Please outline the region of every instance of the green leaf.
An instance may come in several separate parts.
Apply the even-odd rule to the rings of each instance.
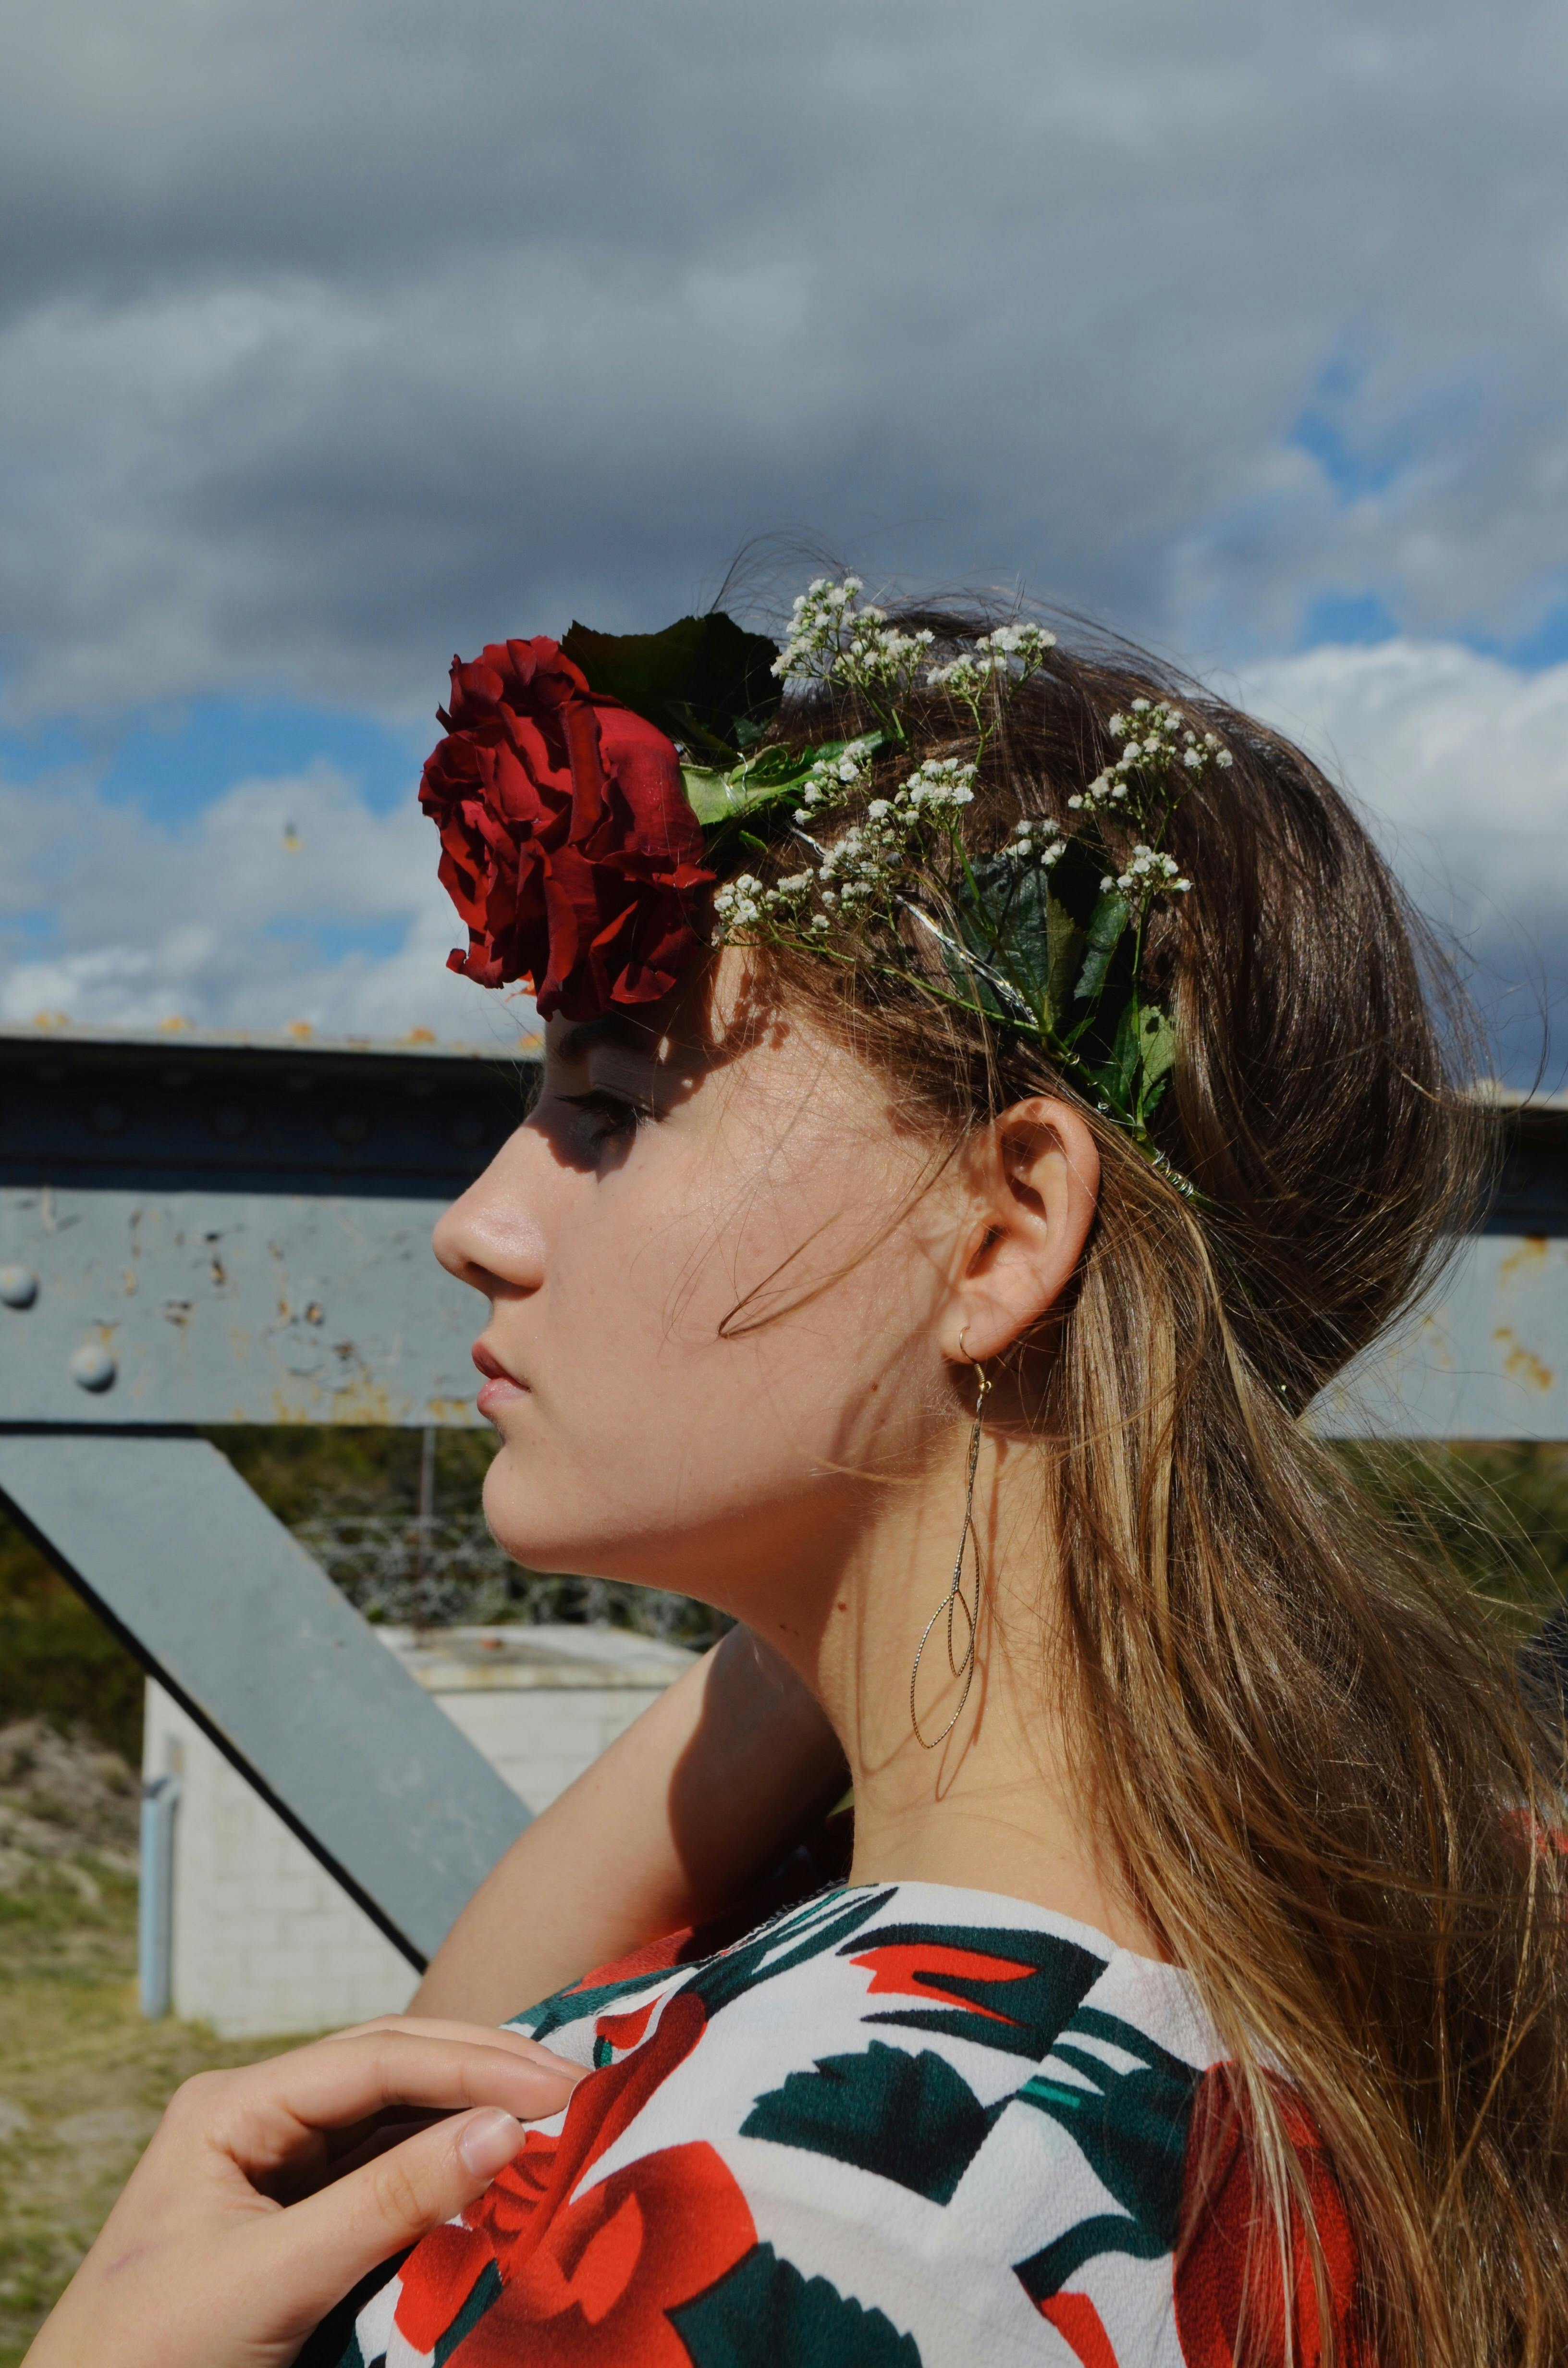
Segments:
[[[1130,905],[1112,889],[1099,893],[1088,926],[1084,963],[1074,992],[1074,999],[1082,1002],[1094,1000],[1104,987],[1110,962],[1130,918]]]
[[[1104,985],[1106,972],[1123,931],[1127,913],[1119,899],[1108,899],[1097,887],[1104,870],[1104,855],[1071,841],[1052,867],[1020,864],[1000,854],[974,867],[972,894],[965,886],[954,905],[965,944],[1001,973],[1021,992],[1047,1031],[1069,1040],[1082,1033],[1093,1015],[1073,1015],[1074,1000],[1092,1000]],[[994,1000],[982,988],[982,998],[990,1009]]]
[[[1049,958],[1044,979],[1045,999],[1051,1025],[1059,1029],[1064,1024],[1073,986],[1077,976],[1089,933],[1058,895],[1048,895],[1047,911]]]
[[[742,804],[732,801],[728,774],[717,770],[683,766],[682,777],[687,801],[700,824],[707,826],[722,823],[744,810]]]
[[[704,827],[713,827],[787,799],[793,804],[814,765],[846,754],[874,754],[887,736],[876,731],[846,741],[838,740],[794,751],[774,744],[744,764],[723,769],[687,766],[682,768],[687,800]]]
[[[1028,1011],[1039,1019],[1039,985],[1044,962],[1044,925],[1038,880],[999,856],[984,859],[954,885],[952,911],[959,944],[1016,989]],[[945,966],[967,999],[971,998],[996,1021],[1016,1025],[1020,1016],[991,979],[952,950],[944,953]]]
[[[1145,1121],[1152,1114],[1167,1084],[1175,1057],[1175,1030],[1169,1016],[1157,1007],[1146,1006],[1142,1008],[1139,1031],[1141,1071],[1136,1107],[1138,1118]]]
[[[660,728],[720,757],[739,750],[743,725],[758,731],[778,710],[782,687],[771,672],[778,647],[769,638],[744,631],[722,611],[687,617],[653,634],[613,635],[598,632],[574,621],[561,643],[563,654],[581,668],[593,690],[617,700]]]
[[[1085,1063],[1086,1070],[1110,1108],[1126,1122],[1140,1130],[1145,1127],[1165,1089],[1174,1058],[1175,1030],[1169,1017],[1156,1006],[1142,1003],[1135,995],[1129,995],[1120,1008],[1107,1057],[1097,1063]]]
[[[1142,1048],[1141,1022],[1142,1012],[1135,996],[1129,996],[1121,1009],[1112,1044],[1108,1069],[1113,1103],[1119,1110],[1130,1110],[1133,1100],[1133,1084],[1138,1071]]]
[[[1054,865],[1044,874],[1048,961],[1042,978],[1044,1001],[1051,1027],[1059,1035],[1066,1033],[1072,1018],[1071,1006],[1089,937],[1089,924],[1100,894],[1098,883],[1105,869],[1099,854],[1081,841],[1069,841]]]

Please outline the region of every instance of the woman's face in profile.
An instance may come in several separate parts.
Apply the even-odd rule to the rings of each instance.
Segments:
[[[491,1301],[474,1358],[486,1377],[479,1399],[501,1442],[485,1485],[485,1512],[500,1543],[526,1565],[664,1585],[744,1611],[832,1562],[821,1550],[835,1524],[853,1525],[867,1472],[908,1469],[932,1428],[951,1417],[935,1322],[960,1238],[957,1201],[945,1178],[923,1191],[934,1166],[930,1144],[895,1126],[886,1088],[851,1054],[783,1013],[743,1029],[733,1016],[744,976],[740,956],[722,956],[709,1028],[687,1030],[661,1006],[585,1024],[550,1022],[540,1101],[483,1176],[439,1220],[434,1244],[442,1263]]]

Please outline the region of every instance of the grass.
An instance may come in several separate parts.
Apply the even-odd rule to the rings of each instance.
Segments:
[[[97,2230],[176,2087],[197,2070],[248,2063],[299,2041],[221,2042],[203,2027],[142,2020],[135,1987],[136,1884],[86,1853],[74,1862],[40,1869],[36,1883],[0,1897],[0,2366],[14,2368]]]

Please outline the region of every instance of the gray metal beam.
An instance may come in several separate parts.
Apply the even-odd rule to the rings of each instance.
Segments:
[[[1450,1271],[1409,1318],[1352,1363],[1316,1400],[1309,1419],[1322,1436],[1495,1440],[1568,1440],[1568,1238],[1484,1234],[1465,1244]]]
[[[206,1189],[150,1190],[40,1180],[0,1185],[0,1422],[178,1426],[279,1423],[467,1427],[477,1425],[470,1346],[483,1321],[479,1301],[438,1267],[430,1249],[431,1228],[449,1197],[274,1194]]]
[[[0,1435],[0,1500],[327,1869],[416,1967],[426,1962],[480,1882],[530,1819],[528,1809],[402,1666],[213,1446],[198,1439],[56,1431]]]
[[[472,1296],[438,1269],[428,1249],[429,1227],[524,1115],[538,1070],[533,1048],[486,1056],[414,1048],[161,1038],[120,1039],[0,1030],[0,1423],[175,1426],[242,1422],[472,1426]],[[1439,1294],[1323,1395],[1312,1417],[1324,1433],[1464,1438],[1568,1439],[1568,1105],[1540,1104],[1510,1113],[1507,1168],[1482,1232],[1466,1246]]]
[[[430,1226],[525,1114],[537,1069],[524,1052],[507,1060],[416,1049],[87,1038],[0,1030],[0,1422],[123,1425],[299,1423],[474,1426],[470,1345],[478,1324],[473,1295],[441,1271],[429,1253]]]

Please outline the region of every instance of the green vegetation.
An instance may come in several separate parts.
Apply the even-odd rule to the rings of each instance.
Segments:
[[[43,1714],[62,1730],[82,1728],[134,1764],[140,1761],[142,1702],[142,1672],[132,1657],[36,1550],[13,1529],[0,1522],[0,1728],[16,1720]]]
[[[419,1505],[422,1435],[418,1430],[246,1427],[213,1429],[207,1434],[278,1517],[291,1528],[324,1514],[401,1516],[413,1523]],[[488,1429],[438,1431],[436,1435],[436,1503],[477,1514],[483,1477],[496,1448],[494,1434]]]
[[[1480,1594],[1510,1635],[1523,1642],[1568,1595],[1568,1446],[1504,1442],[1448,1447],[1422,1442],[1346,1445],[1340,1451],[1369,1493],[1430,1557],[1439,1560]]]

